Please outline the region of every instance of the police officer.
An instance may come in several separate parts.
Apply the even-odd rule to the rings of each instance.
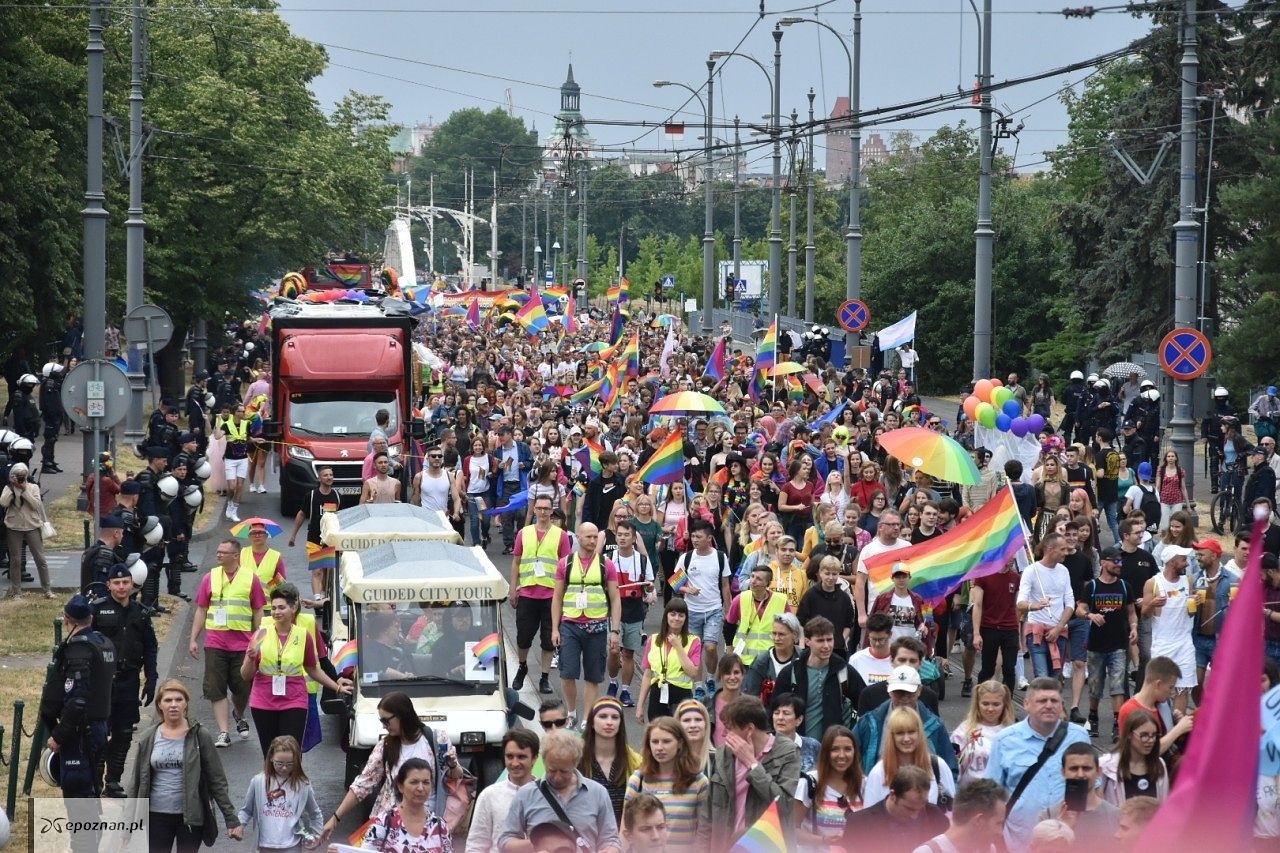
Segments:
[[[1205,451],[1209,462],[1211,490],[1216,494],[1219,488],[1221,462],[1224,454],[1224,431],[1222,427],[1224,417],[1233,418],[1237,416],[1237,412],[1230,402],[1228,389],[1222,386],[1217,386],[1212,393],[1213,407],[1201,421],[1200,436],[1205,441]]]
[[[192,599],[181,590],[181,575],[188,563],[189,545],[193,530],[193,517],[199,501],[194,508],[186,502],[187,487],[194,483],[187,454],[181,452],[175,459],[169,472],[177,484],[160,484],[176,490],[176,496],[170,500],[167,509],[166,528],[168,535],[166,550],[168,559],[166,569],[167,593],[187,601]]]
[[[28,373],[22,375],[18,381],[18,390],[13,401],[13,419],[14,429],[18,434],[32,442],[36,440],[41,428],[41,417],[33,394],[40,382],[35,375]]]
[[[40,708],[41,720],[50,733],[46,746],[60,757],[60,786],[74,820],[93,822],[99,815],[96,799],[102,793],[98,769],[104,753],[116,665],[114,645],[92,626],[93,614],[89,599],[79,594],[72,597],[64,607],[63,622],[66,638],[56,649],[42,693]],[[97,833],[84,832],[73,835],[73,848],[97,850]]]
[[[61,390],[65,373],[65,367],[57,361],[50,361],[42,367],[43,378],[39,393],[41,418],[43,425],[43,443],[41,449],[42,462],[41,473],[61,473],[62,469],[55,462],[55,449],[65,415],[61,400]]]
[[[120,515],[114,513],[100,518],[98,541],[82,554],[80,580],[80,587],[83,592],[93,587],[95,595],[104,595],[110,569],[122,560],[126,553],[121,546],[125,532],[125,522]]]
[[[1078,428],[1077,413],[1079,404],[1086,391],[1084,374],[1078,370],[1070,372],[1068,385],[1063,390],[1061,399],[1065,412],[1064,416],[1059,425],[1059,433],[1067,444],[1073,443],[1073,432]]]
[[[208,389],[209,373],[202,370],[195,374],[194,383],[187,393],[185,400],[185,412],[188,422],[188,430],[196,435],[198,439],[207,442],[208,428],[208,420],[212,413],[211,405],[215,400]],[[200,450],[203,453],[204,447],[202,442]]]
[[[123,797],[125,793],[120,782],[131,743],[133,728],[140,719],[139,707],[151,704],[158,681],[157,666],[158,644],[151,620],[133,599],[134,579],[128,567],[121,562],[110,567],[107,577],[108,595],[92,601],[93,628],[113,643],[116,651],[116,666],[111,689],[111,705],[107,745],[105,751],[105,785],[103,792],[106,797]],[[145,689],[141,684],[141,678],[145,673]]]

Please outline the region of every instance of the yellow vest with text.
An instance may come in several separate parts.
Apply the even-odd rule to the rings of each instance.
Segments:
[[[589,567],[584,568],[578,555],[574,554],[570,559],[566,572],[565,604],[562,610],[563,617],[572,619],[585,618],[589,620],[603,620],[609,618],[609,600],[604,584],[604,569],[601,556],[597,553]],[[578,595],[584,591],[586,595],[586,608],[577,608],[576,603]]]
[[[299,612],[295,623],[306,630],[311,639],[316,652],[317,659],[319,657],[321,647],[318,634],[318,628],[314,614]],[[322,686],[308,676],[307,682],[308,692],[312,694],[317,694]]]
[[[543,535],[542,540],[538,542],[536,526],[530,525],[521,530],[521,555],[518,568],[518,580],[520,589],[539,586],[554,590],[556,569],[559,559],[559,546],[564,532],[554,525]],[[542,565],[543,573],[541,577],[537,575],[535,569],[538,565]]]
[[[253,630],[253,612],[251,602],[252,584],[255,577],[254,572],[238,571],[229,579],[220,565],[211,571],[211,597],[209,611],[205,623],[205,631],[239,631],[248,632]],[[218,626],[215,621],[214,612],[219,607],[224,608],[226,615],[226,626]]]
[[[740,613],[739,629],[736,636],[743,643],[740,655],[745,665],[749,666],[757,656],[766,652],[773,647],[772,634],[772,626],[775,617],[784,614],[787,604],[787,597],[785,593],[771,592],[762,613],[758,612],[756,604],[750,591],[741,592],[739,601]]]
[[[256,561],[251,548],[244,548],[241,552],[241,569],[248,569],[258,577],[269,602],[265,611],[269,612],[269,603],[271,594],[280,583],[275,581],[281,556],[280,552],[274,549],[268,549],[263,556],[261,562]]]
[[[652,687],[660,688],[664,683],[690,690],[693,688],[693,680],[682,667],[679,656],[670,650],[656,636],[652,638],[646,664],[653,676]],[[690,636],[684,647],[686,654],[690,652],[693,643],[698,637]]]
[[[304,677],[306,673],[304,667],[308,633],[306,628],[299,624],[293,625],[282,649],[274,623],[262,629],[264,633],[260,647],[259,673],[268,676]]]

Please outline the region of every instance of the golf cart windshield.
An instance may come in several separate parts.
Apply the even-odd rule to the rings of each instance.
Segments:
[[[413,603],[362,604],[355,607],[359,655],[358,676],[361,694],[375,696],[402,690],[412,696],[429,696],[490,693],[497,687],[500,650],[498,643],[497,606],[495,602],[417,602]]]

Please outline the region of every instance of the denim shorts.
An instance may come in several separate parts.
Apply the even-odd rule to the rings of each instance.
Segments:
[[[1089,619],[1081,617],[1072,617],[1068,623],[1069,661],[1086,661],[1088,653],[1087,648],[1090,630],[1092,624]]]
[[[560,628],[561,639],[559,671],[561,679],[574,680],[582,678],[591,683],[598,684],[604,682],[609,634],[605,631],[587,631],[581,623],[562,621]]]
[[[723,610],[718,608],[709,612],[689,611],[688,616],[689,633],[699,637],[703,645],[713,644],[718,646],[722,643],[723,627]]]
[[[1215,652],[1218,640],[1217,636],[1207,636],[1193,633],[1192,638],[1195,650],[1196,664],[1197,668],[1204,668],[1208,666]]]
[[[1127,648],[1103,652],[1088,651],[1089,686],[1091,698],[1100,699],[1105,695],[1109,696],[1122,696],[1127,694],[1126,674],[1128,654]]]

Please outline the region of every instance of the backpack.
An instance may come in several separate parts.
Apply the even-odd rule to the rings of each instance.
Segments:
[[[732,576],[727,555],[720,549],[716,548],[715,550],[719,560],[720,575],[717,579],[717,585],[726,572],[730,572],[730,576]],[[678,565],[687,573],[690,567],[691,561],[693,556],[696,552],[693,550],[683,552]]]
[[[1148,489],[1138,485],[1137,487],[1142,494],[1140,508],[1143,513],[1147,523],[1147,529],[1153,532],[1158,528],[1161,516],[1161,506],[1158,495],[1155,489]]]

